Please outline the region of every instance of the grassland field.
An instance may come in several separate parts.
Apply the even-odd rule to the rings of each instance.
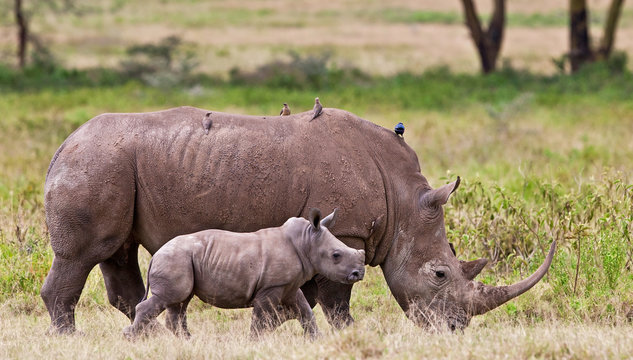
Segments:
[[[80,17],[60,18],[55,29],[46,20],[37,26],[49,33],[63,66],[80,69],[20,72],[0,65],[0,358],[186,359],[191,358],[490,358],[624,359],[633,357],[633,99],[633,75],[629,69],[596,64],[573,76],[556,73],[549,58],[564,51],[564,4],[546,1],[511,1],[507,45],[511,65],[485,78],[475,73],[476,57],[459,17],[459,2],[416,1],[362,2],[350,0],[319,5],[305,1],[248,1],[244,2],[152,1],[142,17],[140,1],[101,1],[103,8]],[[366,279],[355,286],[350,305],[357,323],[341,332],[331,332],[319,307],[315,309],[323,336],[313,343],[303,338],[298,322],[289,322],[259,343],[247,340],[250,310],[220,310],[194,301],[189,311],[192,340],[185,341],[165,332],[131,344],[120,335],[128,319],[109,305],[100,272],[96,268],[89,277],[76,311],[79,335],[57,337],[44,335],[50,320],[38,293],[53,258],[44,219],[43,182],[50,158],[67,135],[90,118],[104,112],[150,111],[184,105],[245,114],[278,114],[282,102],[287,102],[295,113],[311,109],[315,95],[328,107],[342,108],[389,129],[402,120],[406,127],[405,140],[417,152],[423,173],[435,188],[460,175],[464,181],[445,208],[447,232],[461,260],[486,257],[492,260],[477,279],[496,286],[516,281],[537,268],[552,239],[560,245],[548,276],[529,292],[474,320],[464,333],[450,334],[419,329],[406,319],[388,290],[379,268],[368,268]],[[127,45],[152,41],[173,33],[194,42],[200,71],[212,75],[158,87],[139,80],[93,70],[94,66],[117,66]],[[321,84],[296,87],[273,83],[234,83],[227,80],[230,67],[251,70],[274,59],[286,57],[289,48],[308,55],[332,49],[334,63],[348,62],[370,76],[357,81],[333,78]],[[617,47],[631,55],[633,22],[630,4],[625,5]],[[11,47],[6,28],[0,30],[0,44],[5,54]],[[592,1],[598,21],[607,1]],[[428,30],[434,44],[421,46],[420,34]],[[141,272],[146,271],[149,255],[141,249]],[[518,42],[511,33],[529,36]],[[315,31],[321,39],[306,40]],[[275,36],[286,33],[280,44]]]
[[[352,65],[372,74],[389,75],[404,71],[420,72],[436,66],[448,65],[452,70],[473,72],[478,69],[477,57],[462,18],[462,9],[459,1],[408,0],[378,1],[353,0],[322,2],[303,0],[248,0],[237,2],[230,0],[201,1],[197,0],[106,0],[98,1],[79,0],[74,2],[77,10],[71,13],[53,12],[33,1],[25,1],[25,7],[33,14],[32,31],[45,43],[53,43],[52,53],[68,67],[116,66],[128,46],[139,43],[148,43],[172,35],[179,36],[194,46],[202,61],[200,67],[206,73],[223,76],[232,68],[250,69],[286,56],[289,50],[317,54],[328,51],[334,55],[332,60],[341,65]],[[541,73],[554,73],[556,68],[551,60],[560,56],[568,49],[567,3],[563,1],[533,0],[513,0],[508,2],[507,30],[501,56],[517,67]],[[15,31],[11,26],[11,9],[9,2],[0,3],[0,57],[12,62],[15,51]],[[616,42],[616,48],[633,56],[633,4],[624,1]],[[595,42],[599,39],[609,2],[605,0],[589,0],[591,35]],[[475,2],[484,21],[489,17],[491,1]]]

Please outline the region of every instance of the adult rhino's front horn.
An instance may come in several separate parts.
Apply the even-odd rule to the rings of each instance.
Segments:
[[[540,281],[542,277],[546,274],[552,262],[556,246],[555,240],[551,245],[549,252],[543,264],[532,275],[525,279],[512,285],[504,286],[491,286],[485,285],[479,282],[471,282],[474,286],[471,302],[470,315],[479,315],[487,312],[520,295],[527,291]]]

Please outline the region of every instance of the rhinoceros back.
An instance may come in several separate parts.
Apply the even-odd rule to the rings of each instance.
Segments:
[[[188,107],[183,107],[152,113],[105,114],[92,119],[70,136],[59,150],[50,168],[46,186],[47,220],[59,227],[64,227],[60,216],[49,216],[50,212],[61,212],[79,219],[74,226],[89,226],[97,222],[117,229],[112,236],[126,229],[134,239],[153,253],[169,239],[181,234],[212,228],[243,232],[281,225],[288,217],[305,215],[310,207],[319,207],[325,211],[340,207],[342,215],[333,231],[335,235],[362,239],[377,231],[371,228],[373,220],[386,213],[384,174],[376,166],[376,151],[401,151],[394,137],[394,149],[382,149],[383,138],[393,141],[387,131],[347,112],[335,109],[325,109],[320,118],[311,121],[309,112],[283,117],[260,117],[229,114]],[[81,199],[81,209],[63,209],[72,197]],[[203,129],[202,121],[210,111],[211,127],[207,135]],[[405,145],[409,158],[413,153],[413,171],[420,169],[415,154]],[[108,204],[100,210],[94,209],[97,204]]]

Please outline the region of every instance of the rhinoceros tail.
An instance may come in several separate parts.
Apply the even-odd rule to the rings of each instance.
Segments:
[[[59,155],[64,148],[66,144],[66,142],[63,142],[61,146],[58,148],[53,157],[51,161],[47,170],[46,176],[46,180],[53,166]]]
[[[147,283],[145,293],[141,301],[143,301],[147,300],[149,292],[150,284],[150,276],[149,276],[152,264],[153,258],[151,258],[148,266],[147,277]]]

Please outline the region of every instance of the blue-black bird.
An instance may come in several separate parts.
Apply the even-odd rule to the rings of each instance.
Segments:
[[[402,137],[405,131],[405,128],[402,122],[399,122],[395,127],[394,129],[395,133],[401,137]]]

